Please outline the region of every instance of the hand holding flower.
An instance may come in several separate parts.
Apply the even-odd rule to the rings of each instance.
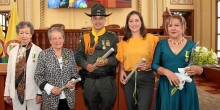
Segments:
[[[178,89],[181,90],[185,87],[184,86],[185,82],[191,83],[192,81],[192,80],[185,71],[185,69],[191,69],[188,67],[184,68],[178,68],[179,73],[175,73],[175,74],[178,78],[180,82],[178,86],[174,87],[171,91],[171,96],[175,94],[175,93]]]
[[[166,70],[166,72],[164,72],[165,76],[167,77],[169,81],[171,86],[174,84],[176,86],[178,86],[180,82],[178,78],[175,73],[171,72],[170,70]]]
[[[187,67],[184,69],[186,73],[190,76],[195,75],[199,75],[203,72],[203,68],[200,66],[193,65],[189,67]]]

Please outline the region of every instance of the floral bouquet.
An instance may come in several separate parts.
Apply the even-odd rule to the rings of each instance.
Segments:
[[[215,52],[214,53],[212,49],[210,50],[207,48],[203,46],[198,46],[199,41],[192,49],[190,60],[190,62],[189,66],[191,65],[195,65],[204,66],[217,64],[218,62],[217,54]],[[181,73],[175,73],[177,76],[180,82],[180,85],[175,87],[171,90],[171,96],[175,94],[175,93],[178,89],[181,90],[183,89],[185,82],[191,83],[191,79],[192,80],[187,74],[184,70],[184,68],[178,68],[178,71]],[[189,55],[188,57],[189,53],[190,52],[186,52],[186,60],[187,62]],[[187,67],[185,68],[190,68],[188,67]]]
[[[213,52],[212,48],[209,52],[208,48],[207,48],[203,46],[194,46],[196,47],[192,49],[191,57],[190,61],[190,65],[197,65],[204,66],[217,64],[218,62],[217,54],[214,52]]]

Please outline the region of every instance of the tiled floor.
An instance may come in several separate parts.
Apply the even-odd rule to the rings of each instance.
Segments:
[[[198,88],[208,92],[220,98],[220,85],[215,84],[210,82],[207,82],[205,78],[197,76],[195,76],[194,79],[197,89]]]

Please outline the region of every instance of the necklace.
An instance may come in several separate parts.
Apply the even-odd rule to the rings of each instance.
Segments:
[[[183,42],[185,38],[183,37],[181,41],[177,42],[172,41],[170,38],[168,39],[172,44],[179,45],[182,43],[183,43]]]

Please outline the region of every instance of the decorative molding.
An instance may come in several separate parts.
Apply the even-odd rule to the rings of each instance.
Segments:
[[[44,0],[40,0],[40,28],[44,27]]]
[[[167,0],[163,0],[164,2],[164,8],[163,12],[166,11],[167,4]]]
[[[138,0],[138,12],[142,13],[140,12],[142,12],[142,7],[141,3],[142,5],[142,0]]]
[[[198,36],[198,41],[201,42],[201,0],[198,0],[198,9],[199,7],[198,12],[198,19],[197,17],[198,24],[197,22],[198,25],[197,30],[198,28],[197,32]]]
[[[193,5],[193,0],[170,0],[170,4],[173,5]]]
[[[30,9],[31,1],[30,0],[26,0],[25,7],[26,8],[25,11],[25,18],[26,16],[25,20],[27,21],[30,21],[31,19],[31,7]]]
[[[0,5],[9,5],[10,4],[10,0],[0,0]]]
[[[152,27],[155,28],[156,28],[155,24],[157,23],[155,23],[156,19],[156,11],[157,13],[156,4],[156,0],[152,0]]]

